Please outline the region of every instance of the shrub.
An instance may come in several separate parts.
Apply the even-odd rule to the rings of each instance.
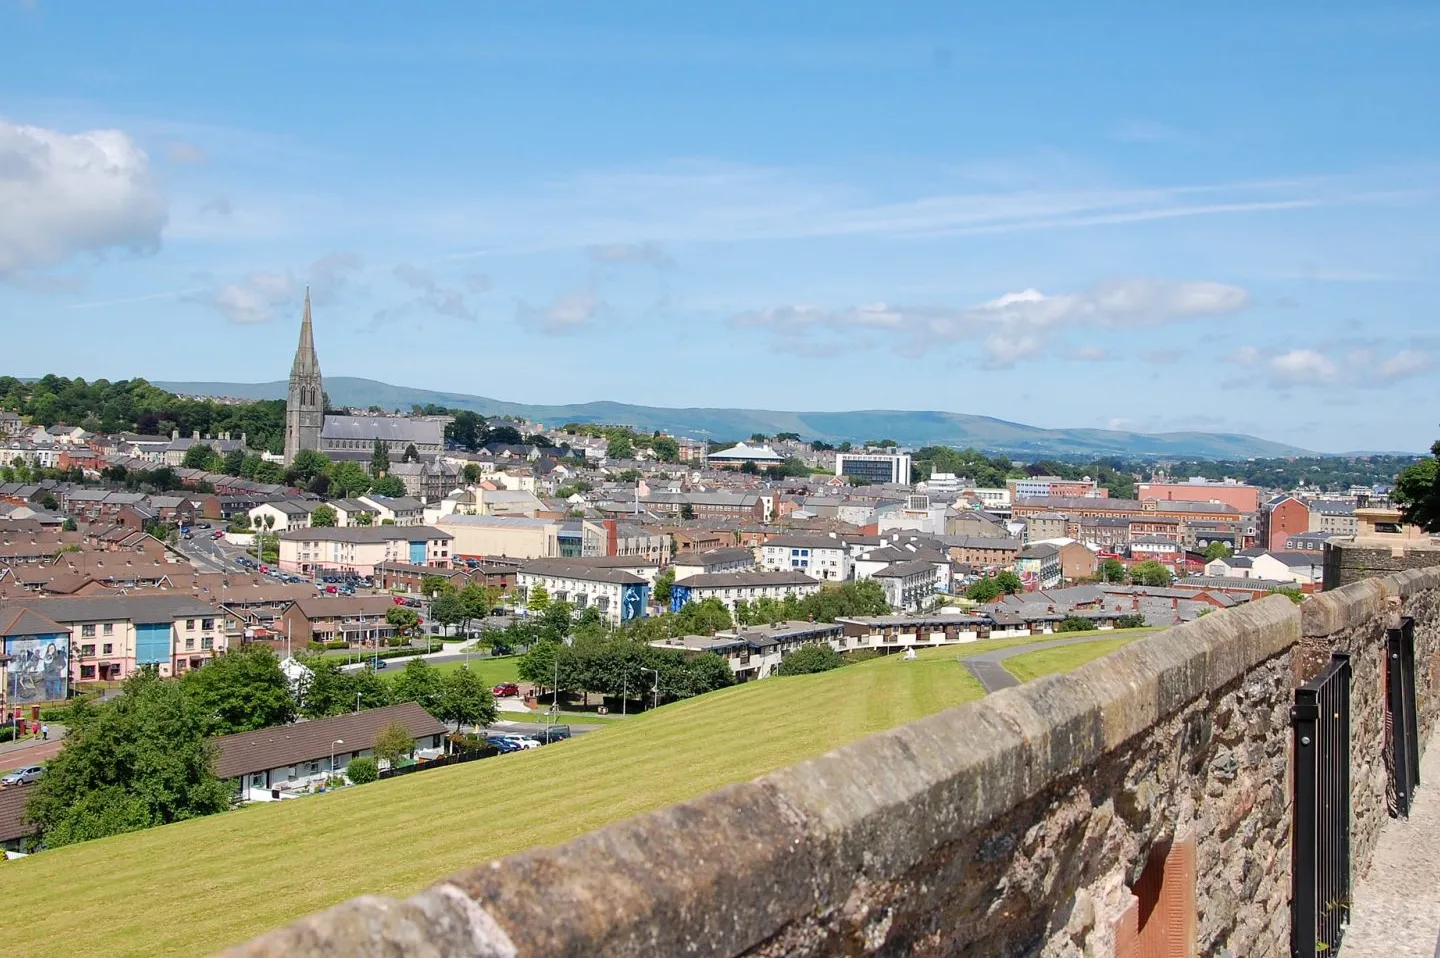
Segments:
[[[340,650],[349,648],[349,643],[343,639],[327,641],[323,645],[324,648],[330,650]]]
[[[347,766],[345,774],[352,784],[360,785],[378,780],[379,775],[378,763],[374,757],[363,756],[351,760]]]
[[[830,670],[844,665],[844,660],[838,652],[826,644],[813,643],[805,645],[784,658],[777,670],[777,674],[783,676],[817,673]]]
[[[1061,633],[1089,631],[1094,629],[1094,624],[1087,619],[1076,616],[1068,616],[1058,626],[1056,631]]]
[[[872,649],[858,649],[842,653],[842,658],[846,664],[856,664],[872,660],[880,657],[880,653]]]
[[[1116,621],[1116,628],[1123,629],[1143,628],[1146,624],[1144,615],[1132,613],[1120,616]]]

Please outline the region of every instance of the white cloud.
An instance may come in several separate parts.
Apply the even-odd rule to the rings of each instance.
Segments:
[[[1253,366],[1260,360],[1260,352],[1256,347],[1249,345],[1242,345],[1234,350],[1230,357],[1231,361],[1244,366]]]
[[[1397,379],[1410,377],[1431,370],[1435,365],[1435,356],[1417,349],[1404,349],[1378,364],[1378,372],[1384,377]]]
[[[1412,346],[1386,355],[1366,345],[1342,349],[1300,348],[1278,352],[1265,359],[1263,368],[1272,386],[1279,388],[1328,386],[1337,387],[1381,388],[1427,373],[1437,365],[1434,353]]]
[[[1269,360],[1268,368],[1273,378],[1280,382],[1302,384],[1328,383],[1334,381],[1340,371],[1335,363],[1319,351],[1311,349],[1295,349],[1276,355]]]
[[[1060,334],[1079,329],[1128,329],[1157,326],[1198,318],[1229,315],[1246,307],[1250,298],[1242,288],[1213,282],[1173,282],[1142,278],[1104,282],[1085,292],[1048,295],[1031,288],[968,307],[898,307],[882,303],[839,309],[825,309],[809,306],[786,306],[748,312],[731,318],[735,327],[768,329],[775,337],[778,347],[793,350],[802,342],[813,350],[817,336],[850,344],[856,331],[863,330],[890,336],[895,350],[914,356],[945,342],[980,341],[987,363],[1002,367],[1042,353]]]
[[[519,324],[549,335],[562,335],[575,332],[589,325],[604,305],[592,290],[575,290],[558,295],[548,306],[535,307],[523,302],[517,307],[516,320]]]
[[[435,313],[469,321],[476,320],[476,314],[467,301],[465,290],[442,285],[430,270],[402,262],[393,269],[393,275],[405,285],[419,291],[421,295],[410,303],[384,310],[376,314],[376,318],[397,316],[417,308],[427,308]],[[474,280],[478,274],[472,274],[466,278],[466,284],[472,291],[476,291]]]
[[[291,272],[256,271],[235,282],[225,283],[184,298],[213,307],[232,323],[248,325],[270,322],[283,312],[298,308],[305,288],[311,289],[312,303],[319,305],[332,301],[348,282],[351,274],[361,268],[362,262],[356,254],[337,251],[315,261],[303,272],[303,282]]]
[[[627,263],[648,265],[660,270],[670,269],[675,265],[673,259],[653,243],[636,244],[622,243],[593,245],[589,251],[591,257],[595,262],[608,264]]]
[[[1090,362],[1096,362],[1108,360],[1110,355],[1108,351],[1101,347],[1090,345],[1082,346],[1075,350],[1074,357],[1080,360]]]
[[[151,175],[148,155],[125,133],[117,130],[95,130],[72,135],[37,127],[15,125],[0,119],[0,260],[0,280],[14,278],[28,272],[56,266],[79,253],[119,248],[142,254],[158,250],[168,216],[168,204]]]

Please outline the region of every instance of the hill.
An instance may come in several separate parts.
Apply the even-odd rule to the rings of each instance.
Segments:
[[[908,447],[946,445],[1031,458],[1117,456],[1143,458],[1194,458],[1227,460],[1305,455],[1305,450],[1243,434],[1194,432],[1148,433],[1094,429],[1044,429],[990,417],[935,411],[865,410],[841,412],[807,412],[722,408],[664,408],[603,401],[563,405],[540,405],[509,402],[479,396],[398,386],[361,378],[333,377],[324,382],[334,404],[407,410],[412,406],[432,404],[494,416],[509,415],[554,426],[569,422],[591,422],[627,425],[643,431],[662,430],[694,438],[737,439],[756,434],[797,433],[807,440],[860,442],[888,438]],[[284,399],[289,385],[283,381],[250,384],[210,382],[154,382],[155,386],[185,395],[225,396],[250,399]]]

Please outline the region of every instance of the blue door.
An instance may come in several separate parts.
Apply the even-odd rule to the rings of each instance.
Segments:
[[[424,565],[426,561],[426,543],[423,541],[412,541],[409,543],[410,551],[410,563],[416,565]]]

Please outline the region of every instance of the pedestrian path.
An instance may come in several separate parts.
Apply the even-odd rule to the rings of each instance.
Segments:
[[[1421,784],[1415,795],[1409,818],[1389,821],[1383,828],[1367,875],[1356,884],[1352,896],[1351,919],[1338,952],[1340,958],[1435,958],[1440,955],[1440,733],[1432,735],[1421,762]]]
[[[965,657],[963,661],[972,674],[981,684],[987,694],[1003,689],[1020,685],[1021,681],[1003,667],[1002,663],[1009,658],[1028,653],[1066,645],[1086,643],[1105,640],[1107,636],[1090,634],[1084,636],[1040,641],[988,651]]]

